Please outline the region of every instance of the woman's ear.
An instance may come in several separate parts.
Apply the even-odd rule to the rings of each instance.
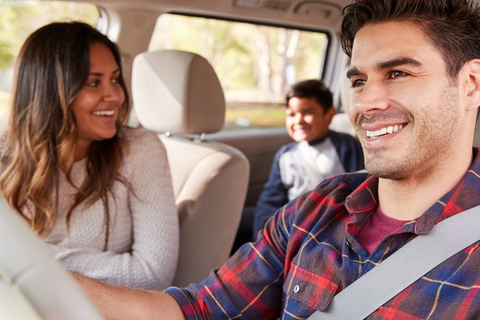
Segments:
[[[463,81],[465,85],[464,89],[465,95],[467,102],[465,106],[467,110],[475,109],[479,108],[480,104],[480,59],[474,59],[467,62],[462,69],[459,74],[459,81]]]

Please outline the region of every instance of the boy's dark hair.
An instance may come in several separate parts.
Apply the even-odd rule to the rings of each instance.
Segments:
[[[449,76],[455,79],[463,65],[469,60],[480,58],[480,8],[470,0],[355,0],[343,9],[343,19],[341,29],[341,42],[343,50],[347,55],[351,56],[355,35],[364,26],[371,23],[378,23],[390,21],[407,21],[415,23],[430,39],[433,46],[437,48],[443,57],[446,64]]]
[[[288,107],[289,101],[292,97],[303,98],[314,98],[319,105],[323,108],[324,112],[328,111],[329,109],[333,107],[333,98],[332,94],[322,81],[315,79],[311,79],[298,82],[292,85],[286,95],[286,100],[285,106]]]

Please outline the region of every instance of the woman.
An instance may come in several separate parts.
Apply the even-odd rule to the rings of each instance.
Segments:
[[[120,55],[115,45],[105,36],[87,24],[75,22],[71,23],[52,23],[37,30],[26,40],[20,52],[16,67],[13,103],[9,129],[2,141],[0,189],[7,202],[21,214],[35,232],[45,240],[54,255],[70,270],[99,280],[118,285],[154,289],[164,289],[172,283],[178,257],[179,237],[178,220],[165,148],[156,135],[143,129],[128,128],[124,124],[129,112],[128,94],[122,75]]]

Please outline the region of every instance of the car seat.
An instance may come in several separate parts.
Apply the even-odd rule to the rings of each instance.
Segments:
[[[132,73],[132,95],[137,118],[142,126],[158,133],[166,148],[172,176],[172,180],[180,224],[180,251],[177,269],[173,285],[185,286],[192,282],[198,282],[208,276],[211,269],[221,266],[229,256],[240,219],[246,195],[249,175],[249,164],[245,155],[238,150],[225,144],[206,140],[205,134],[218,132],[223,128],[225,113],[225,100],[223,90],[213,68],[205,58],[193,53],[174,50],[163,50],[152,52],[144,52],[134,58]]]

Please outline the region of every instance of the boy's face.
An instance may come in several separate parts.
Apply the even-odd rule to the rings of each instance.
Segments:
[[[318,104],[314,98],[302,98],[292,97],[289,101],[286,111],[286,128],[291,138],[298,142],[303,140],[310,142],[323,137],[328,133],[328,128],[335,112],[333,108],[330,108],[326,113],[323,108]]]

